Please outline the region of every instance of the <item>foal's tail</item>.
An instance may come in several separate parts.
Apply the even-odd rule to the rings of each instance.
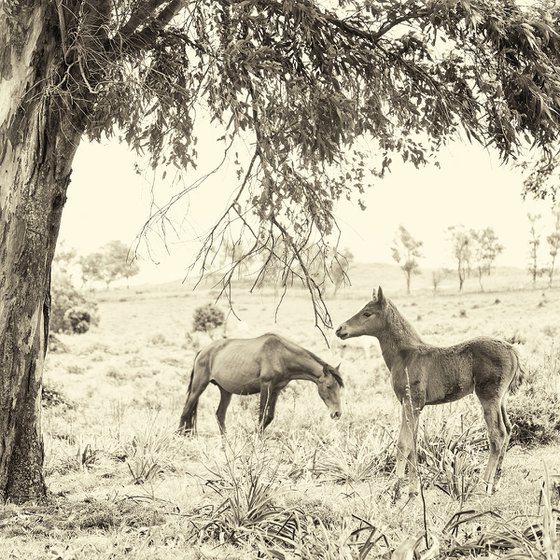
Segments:
[[[519,356],[515,348],[511,348],[514,358],[513,375],[509,387],[509,391],[514,394],[519,388],[522,384],[526,375],[525,370],[521,367]]]

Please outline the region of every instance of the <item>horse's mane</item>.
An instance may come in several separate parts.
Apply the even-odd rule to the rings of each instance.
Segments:
[[[312,358],[316,361],[323,366],[329,366],[329,371],[333,376],[336,381],[340,387],[344,387],[343,379],[336,369],[336,368],[332,366],[326,362],[321,358],[309,350],[304,348],[305,352]]]
[[[344,387],[344,383],[342,378],[335,368],[332,368],[332,370],[330,372],[340,387],[342,388]]]

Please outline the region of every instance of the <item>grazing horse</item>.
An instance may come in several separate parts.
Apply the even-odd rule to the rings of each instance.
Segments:
[[[508,389],[515,390],[521,379],[522,371],[516,351],[509,343],[489,337],[479,337],[448,347],[437,347],[425,343],[415,330],[379,288],[377,294],[355,315],[342,324],[336,331],[337,336],[342,339],[365,335],[377,337],[386,364],[390,372],[393,389],[402,406],[402,419],[397,448],[397,494],[404,478],[406,465],[409,465],[409,493],[411,497],[418,493],[416,442],[419,415],[425,405],[442,404],[460,399],[474,391],[481,403],[488,432],[490,455],[484,476],[486,490],[489,495],[496,489],[501,475],[501,467],[508,444],[512,427],[507,415],[505,400]]]
[[[315,354],[276,334],[268,333],[256,338],[244,339],[223,339],[212,342],[196,355],[189,384],[187,397],[180,421],[179,430],[185,433],[191,433],[195,428],[198,400],[210,382],[220,387],[221,398],[216,414],[220,431],[225,434],[225,416],[232,394],[246,395],[260,393],[260,408],[259,417],[260,427],[263,431],[274,417],[276,402],[280,392],[291,380],[298,379],[309,380],[316,384],[320,396],[329,409],[332,418],[340,418],[341,412],[339,389],[344,385],[337,368],[330,366]]]

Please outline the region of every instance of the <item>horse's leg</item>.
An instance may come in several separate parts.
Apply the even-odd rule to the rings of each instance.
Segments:
[[[186,401],[180,420],[179,431],[186,434],[192,433],[195,429],[195,418],[199,399],[201,395],[207,387],[209,383],[209,378],[202,378],[195,375],[191,387],[187,397]]]
[[[270,423],[274,416],[276,401],[278,397],[278,393],[271,383],[261,383],[260,396],[259,419],[259,426],[261,433]]]
[[[269,399],[269,403],[263,420],[262,427],[263,431],[272,421],[274,417],[275,413],[275,409],[277,401],[279,394],[279,390],[273,390],[271,394]]]
[[[484,480],[486,485],[486,493],[491,496],[494,491],[494,482],[493,478],[496,473],[499,460],[507,435],[506,425],[502,416],[501,401],[495,398],[490,400],[481,400],[488,432],[488,436],[490,449],[490,455],[484,476]]]
[[[503,421],[506,431],[505,439],[501,449],[496,468],[494,480],[494,491],[498,490],[500,480],[502,472],[502,466],[503,462],[509,443],[512,430],[512,425],[509,419],[507,412],[505,401],[505,395],[500,405],[502,421]]]
[[[218,408],[216,412],[216,416],[220,430],[221,434],[224,435],[226,431],[225,420],[226,413],[228,408],[231,401],[232,394],[219,386],[220,392],[220,402]]]

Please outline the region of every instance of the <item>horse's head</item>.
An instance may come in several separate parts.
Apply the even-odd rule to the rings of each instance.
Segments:
[[[331,418],[336,419],[340,418],[341,414],[340,389],[343,385],[343,381],[338,369],[327,364],[324,364],[323,368],[323,372],[317,383],[318,391],[320,396],[328,408],[329,409]]]
[[[380,286],[376,294],[374,289],[372,296],[372,300],[365,305],[359,312],[343,323],[339,327],[336,331],[336,335],[343,340],[354,337],[365,335],[378,336],[385,326],[385,312],[387,305],[387,301]]]

